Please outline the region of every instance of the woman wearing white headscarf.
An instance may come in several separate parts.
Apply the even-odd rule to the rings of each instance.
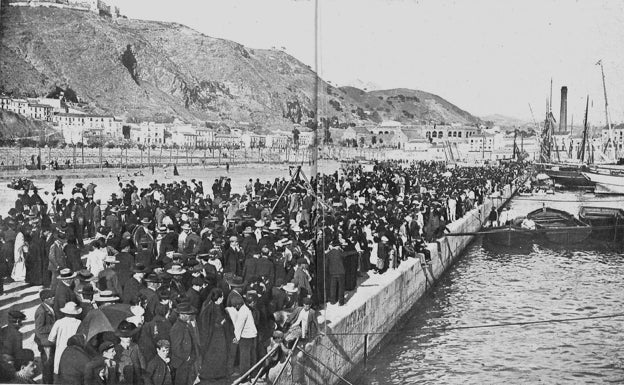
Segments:
[[[14,249],[14,266],[11,274],[11,278],[15,281],[25,281],[26,271],[25,258],[28,251],[28,246],[26,242],[24,237],[23,230],[20,230],[17,235],[15,240]]]

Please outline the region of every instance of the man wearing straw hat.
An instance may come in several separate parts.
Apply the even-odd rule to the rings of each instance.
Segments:
[[[63,268],[65,269],[61,269],[57,276],[57,280],[61,282],[56,286],[55,295],[53,308],[55,312],[57,319],[62,317],[63,315],[60,311],[64,306],[67,302],[71,302],[78,303],[77,298],[71,286],[73,281],[77,274],[68,268]]]
[[[82,313],[82,309],[74,302],[69,301],[59,310],[63,317],[57,320],[52,327],[48,339],[51,343],[55,343],[54,372],[56,384],[59,371],[59,367],[61,356],[67,345],[69,338],[76,334],[76,332],[81,322],[77,317]]]

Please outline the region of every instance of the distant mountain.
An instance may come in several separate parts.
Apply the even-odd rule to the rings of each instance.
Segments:
[[[424,91],[405,89],[376,90],[367,92],[353,87],[340,87],[344,92],[360,106],[363,106],[364,110],[371,120],[378,122],[385,120],[393,120],[405,123],[425,123],[429,122],[446,123],[479,124],[481,120],[440,97]]]
[[[337,88],[320,80],[317,94],[315,89],[316,75],[307,65],[279,50],[250,49],[232,41],[209,37],[180,24],[106,17],[83,11],[41,7],[14,7],[4,6],[0,14],[0,92],[18,96],[42,96],[55,91],[58,87],[76,96],[77,101],[88,111],[141,120],[166,120],[176,118],[189,122],[198,121],[250,122],[269,127],[291,127],[293,122],[308,126],[313,123],[318,105],[319,115],[335,127],[391,119],[409,123],[426,121],[475,123],[480,120],[438,96],[421,91],[403,89],[367,92],[353,87]]]
[[[515,127],[520,128],[529,125],[533,124],[529,121],[524,120],[499,114],[492,114],[485,116],[481,117],[482,120],[486,122],[490,122],[498,126],[508,128]]]
[[[345,82],[344,87],[352,87],[367,91],[378,90],[382,89],[384,87],[382,87],[377,84],[372,82],[359,79],[355,79]]]

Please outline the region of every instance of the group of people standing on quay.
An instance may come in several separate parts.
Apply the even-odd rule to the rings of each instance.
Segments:
[[[449,168],[440,162],[377,163],[371,173],[356,165],[309,181],[279,179],[264,183],[250,178],[242,194],[232,193],[228,178],[216,179],[210,193],[196,180],[138,186],[130,180],[104,202],[96,198],[96,185],[78,183],[68,192],[59,176],[51,193],[30,189],[23,192],[0,223],[0,277],[43,286],[34,320],[43,383],[78,384],[152,384],[157,385],[207,383],[230,380],[247,372],[266,352],[274,352],[251,376],[272,379],[294,349],[296,340],[305,345],[321,336],[316,311],[331,304],[344,305],[347,292],[356,289],[358,276],[383,273],[423,250],[426,242],[444,234],[446,224],[459,218],[493,192],[515,179],[522,170],[513,165]],[[8,324],[0,330],[0,382],[32,383],[36,372],[33,350],[23,349],[22,324],[26,317],[16,306],[8,311]],[[96,321],[105,317],[111,322],[106,328]]]

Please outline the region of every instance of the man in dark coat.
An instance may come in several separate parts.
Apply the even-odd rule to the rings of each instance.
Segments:
[[[174,385],[192,385],[198,373],[197,361],[200,356],[199,335],[196,324],[190,322],[192,315],[196,313],[196,309],[192,308],[189,304],[184,302],[179,304],[176,310],[179,316],[172,328],[170,333],[171,347],[171,364],[175,371],[175,376]]]
[[[157,355],[150,360],[145,371],[144,378],[144,385],[173,385],[171,365],[169,355],[171,343],[165,339],[161,339],[156,343],[157,351]]]
[[[191,280],[191,286],[186,293],[186,297],[188,298],[190,305],[196,309],[200,309],[202,304],[200,296],[200,291],[203,289],[204,279],[200,277],[193,277]]]
[[[337,240],[333,240],[330,249],[327,253],[326,260],[327,258],[327,273],[330,279],[330,286],[329,299],[330,303],[334,304],[338,301],[340,305],[344,305],[345,277],[345,270],[343,262],[343,253],[340,247],[340,242]]]
[[[98,349],[101,355],[94,358],[84,367],[84,385],[114,385],[118,384],[118,366],[114,358],[116,353],[115,346],[112,342],[106,341],[101,343]]]
[[[23,335],[19,330],[22,326],[22,324],[26,317],[21,311],[15,310],[10,310],[8,313],[8,324],[0,329],[0,354],[7,354],[13,357],[16,357],[18,352],[23,349]]]
[[[147,269],[144,264],[140,263],[135,263],[131,270],[133,272],[133,276],[126,282],[123,288],[123,292],[122,299],[123,303],[130,304],[135,304],[139,303],[139,295],[143,286],[143,279],[146,273],[147,273]]]
[[[76,296],[72,286],[73,281],[77,274],[70,269],[66,268],[60,271],[58,275],[58,280],[61,282],[56,286],[53,308],[57,319],[64,317],[64,314],[60,312],[60,309],[64,307],[67,302],[72,302],[77,303],[79,302]]]
[[[230,272],[236,275],[241,275],[245,256],[239,244],[238,237],[236,236],[232,236],[228,239],[230,243],[228,248],[223,252],[224,265],[223,266],[224,272]]]
[[[38,347],[41,358],[42,383],[49,384],[53,382],[53,378],[54,350],[55,344],[50,342],[48,338],[51,329],[56,319],[56,317],[52,307],[54,303],[54,293],[49,289],[43,289],[39,294],[42,304],[35,310],[35,335],[34,340]]]
[[[90,358],[84,348],[85,343],[84,336],[80,334],[77,334],[68,338],[67,347],[62,353],[59,365],[59,384],[77,385],[81,385],[85,383],[85,369],[90,362]],[[45,383],[52,383],[50,382],[44,382]]]

